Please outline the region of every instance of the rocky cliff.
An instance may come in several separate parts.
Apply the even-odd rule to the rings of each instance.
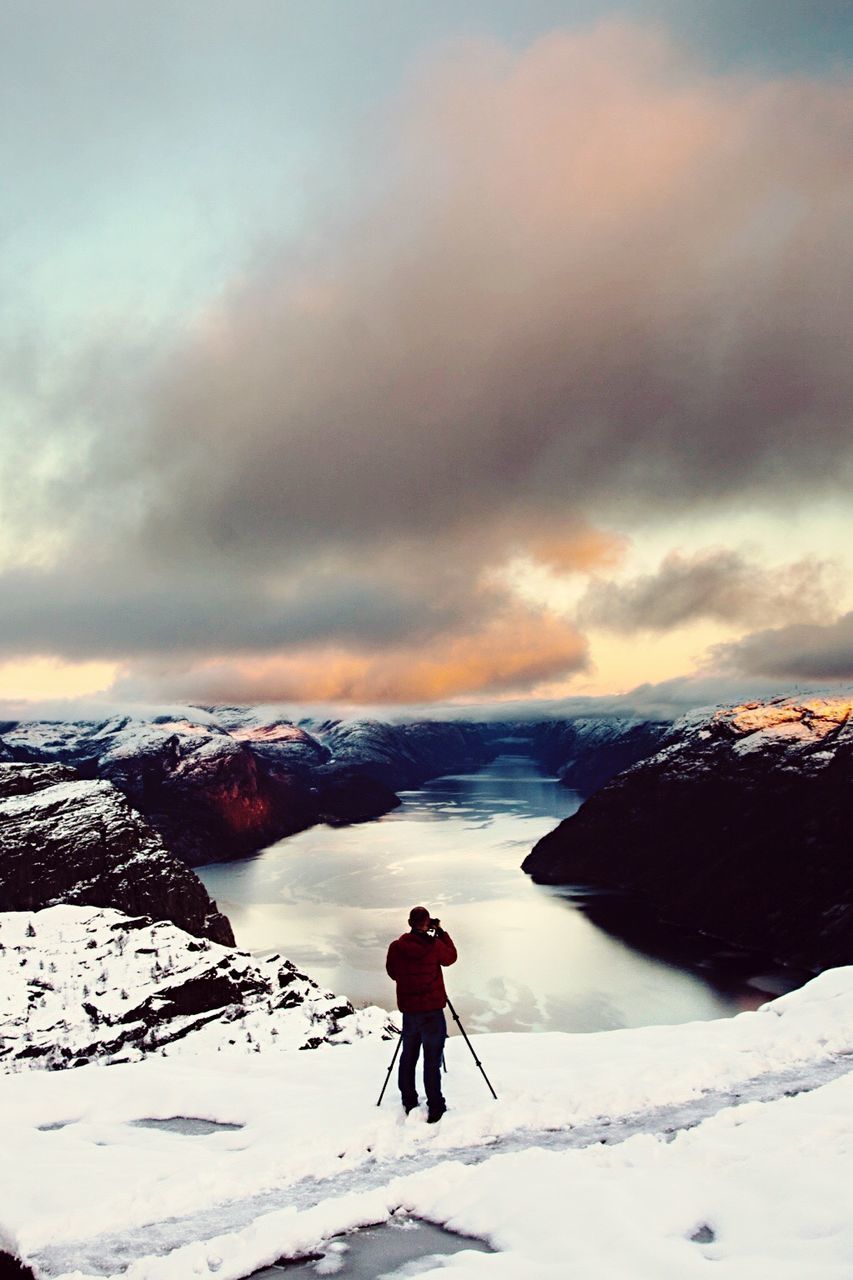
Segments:
[[[230,924],[219,911],[194,873],[166,850],[159,836],[109,781],[84,779],[68,765],[0,764],[0,911],[32,910],[58,903],[77,903],[118,909],[158,920],[169,920],[194,935],[227,944],[234,942]]]
[[[665,748],[614,778],[536,846],[522,866],[537,882],[589,884],[622,888],[643,896],[652,909],[668,920],[742,944],[760,947],[781,959],[817,968],[853,962],[853,730],[850,700],[826,699],[779,699],[688,717],[677,725]]]
[[[58,1068],[91,1062],[128,1062],[149,1054],[237,1053],[314,1048],[324,1042],[341,1044],[368,1034],[393,1035],[385,1012],[375,1008],[356,1013],[349,1002],[328,992],[278,954],[257,961],[245,953],[192,937],[170,923],[130,917],[114,910],[59,906],[35,912],[0,913],[0,1069]]]
[[[486,763],[494,753],[481,726],[460,722],[420,721],[396,724],[375,720],[326,721],[313,727],[314,734],[328,747],[330,762],[325,769],[353,769],[396,791],[419,787],[428,779],[446,773],[458,772],[479,767]]]
[[[653,754],[662,747],[672,730],[672,721],[652,720],[620,716],[598,716],[544,722],[535,726],[531,745],[536,758],[550,772],[556,773],[564,785],[585,795],[590,795],[623,770]]]
[[[472,726],[426,722],[396,725],[373,721],[332,721],[305,727],[249,707],[195,708],[192,715],[158,716],[151,720],[117,717],[100,722],[17,722],[0,725],[0,759],[72,765],[84,777],[111,781],[159,833],[168,848],[191,866],[246,855],[286,835],[321,821],[335,824],[373,819],[399,804],[396,790],[416,786],[436,774],[475,767],[489,759],[489,752]]]
[[[657,749],[670,725],[615,716],[540,723],[424,721],[397,724],[371,719],[295,723],[252,707],[197,707],[148,719],[120,716],[97,722],[40,721],[0,723],[0,760],[71,765],[82,778],[107,780],[115,785],[158,832],[168,849],[190,866],[247,855],[278,839],[321,821],[334,825],[376,818],[399,804],[398,791],[416,788],[434,776],[477,769],[506,749],[532,754],[548,771],[557,772],[565,784],[587,793],[627,765]]]

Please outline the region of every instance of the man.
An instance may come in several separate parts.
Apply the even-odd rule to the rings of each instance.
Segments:
[[[428,1108],[428,1124],[438,1122],[446,1110],[446,1103],[441,1091],[440,1066],[447,1033],[444,1011],[447,1001],[441,967],[453,964],[457,958],[457,951],[449,935],[422,905],[412,908],[408,918],[410,931],[389,944],[385,970],[396,983],[398,1008],[402,1013],[402,1050],[398,1074],[398,1080],[403,1106],[407,1114],[419,1104],[414,1073],[422,1046],[424,1054],[423,1076]]]

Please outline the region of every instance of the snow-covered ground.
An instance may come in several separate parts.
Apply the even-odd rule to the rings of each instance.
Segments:
[[[248,953],[191,936],[169,922],[129,917],[113,909],[59,905],[38,912],[0,912],[0,1062],[6,1070],[40,1067],[80,1066],[89,1061],[129,1063],[155,1051],[170,1055],[202,1052],[245,1054],[311,1048],[328,1039],[345,1044],[364,1035],[393,1033],[385,1013],[374,1007],[356,1012],[348,1001],[327,991],[278,954],[255,960]]]
[[[501,1099],[493,1103],[462,1039],[448,1043],[445,1091],[452,1108],[438,1126],[426,1126],[423,1111],[403,1117],[392,1082],[381,1109],[375,1103],[394,1047],[376,1035],[313,1050],[217,1051],[201,1037],[185,1036],[181,1057],[7,1075],[0,1090],[0,1119],[7,1158],[0,1178],[0,1245],[29,1259],[41,1277],[127,1276],[127,1280],[237,1279],[280,1258],[313,1249],[336,1233],[404,1210],[491,1242],[496,1254],[457,1253],[422,1273],[469,1279],[576,1276],[587,1280],[687,1280],[707,1274],[734,1280],[850,1280],[853,1264],[853,968],[828,971],[798,992],[730,1020],[582,1035],[484,1035],[473,1040]],[[151,1124],[179,1116],[214,1124]]]

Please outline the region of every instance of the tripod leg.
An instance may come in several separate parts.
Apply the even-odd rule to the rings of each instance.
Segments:
[[[388,1068],[384,1082],[376,1106],[380,1107],[395,1063],[402,1044],[402,1031],[399,1036],[391,1062]]]
[[[470,1050],[476,1064],[482,1074],[491,1094],[495,1101],[499,1100],[471,1043],[452,1004],[448,998],[447,1003],[453,1017]]]

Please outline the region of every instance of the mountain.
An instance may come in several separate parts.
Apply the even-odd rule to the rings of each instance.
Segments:
[[[387,1034],[387,1015],[375,1008],[356,1013],[349,1001],[332,995],[278,954],[257,961],[244,952],[194,938],[171,923],[131,917],[115,910],[57,905],[40,911],[0,913],[0,1067],[7,1072],[27,1067],[58,1068],[94,1062],[113,1063],[137,1061],[147,1055],[204,1051],[245,1053],[284,1048],[312,1049],[323,1043],[342,1044],[374,1032]]]
[[[0,911],[34,910],[60,902],[117,907],[126,912],[171,921],[193,935],[233,946],[231,926],[213,903],[196,875],[166,850],[158,834],[132,809],[124,795],[106,780],[82,779],[74,769],[62,764],[43,765],[0,763]]]
[[[332,767],[357,769],[360,773],[397,790],[420,787],[429,778],[479,767],[487,762],[494,753],[484,731],[486,727],[459,722],[418,721],[410,723],[394,724],[377,720],[339,720],[323,722],[313,727],[316,735],[328,749]]]
[[[268,716],[255,708],[193,708],[185,715],[157,715],[151,720],[122,716],[99,722],[39,721],[0,723],[0,759],[71,765],[85,778],[106,780],[114,784],[159,833],[167,848],[191,866],[250,854],[275,840],[321,821],[335,824],[376,818],[400,803],[395,790],[419,785],[430,776],[483,765],[490,755],[476,731],[463,725],[426,722],[396,726],[375,721],[326,721],[315,729]]]
[[[623,889],[641,896],[652,910],[668,921],[767,951],[778,958],[817,969],[853,961],[853,864],[849,835],[853,818],[853,730],[850,700],[829,698],[784,699],[692,715],[677,723],[661,750],[615,777],[534,847],[522,866],[538,883],[587,884]]]
[[[160,834],[167,848],[191,866],[244,856],[319,821],[335,825],[377,818],[400,803],[397,791],[416,788],[432,777],[480,768],[502,750],[530,753],[548,772],[557,772],[566,786],[588,793],[629,764],[656,750],[671,726],[667,722],[615,716],[537,722],[416,721],[396,724],[375,719],[305,720],[298,724],[270,713],[268,708],[211,705],[144,717],[117,716],[101,721],[25,721],[0,723],[0,760],[69,764],[83,777],[105,779],[113,783]]]
[[[598,716],[543,722],[535,727],[532,746],[535,755],[545,769],[556,774],[565,786],[587,795],[597,790],[618,773],[659,750],[672,730],[672,722],[668,720],[653,720],[619,716]]]

